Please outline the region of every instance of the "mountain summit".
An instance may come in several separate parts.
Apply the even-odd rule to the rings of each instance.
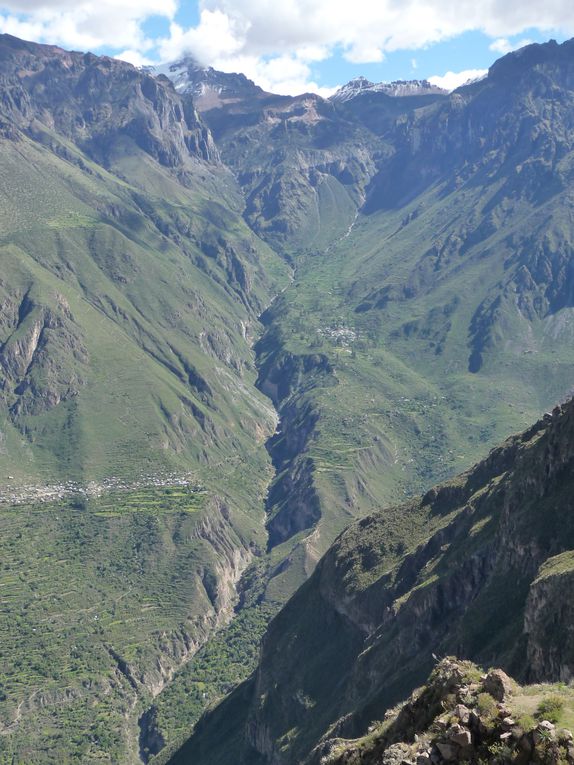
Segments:
[[[361,76],[350,81],[335,92],[329,99],[333,101],[345,102],[368,94],[381,93],[390,97],[404,97],[425,95],[432,94],[446,94],[447,91],[431,84],[428,80],[399,80],[391,82],[372,83],[366,78]]]
[[[242,74],[231,74],[218,71],[210,67],[203,67],[194,59],[188,56],[176,62],[158,67],[151,67],[147,70],[158,75],[163,74],[173,81],[176,90],[180,93],[191,95],[198,110],[203,111],[220,106],[226,103],[248,99],[256,99],[266,94],[262,89]]]

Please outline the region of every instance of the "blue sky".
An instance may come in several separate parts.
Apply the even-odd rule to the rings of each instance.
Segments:
[[[561,41],[574,35],[574,0],[546,0],[544,6],[533,0],[445,0],[261,0],[0,0],[0,31],[37,41],[117,56],[138,64],[172,61],[190,51],[201,63],[228,71],[242,71],[264,87],[276,92],[295,93],[310,90],[328,94],[332,89],[361,74],[374,82],[429,77],[436,83],[451,88],[487,69],[498,56],[530,42],[541,42],[551,38]]]
[[[399,50],[387,54],[383,62],[356,64],[346,61],[339,51],[330,59],[317,65],[313,72],[314,79],[320,84],[328,87],[346,82],[356,76],[362,75],[375,82],[402,79],[418,79],[435,78],[449,72],[471,71],[488,69],[493,62],[508,50],[517,47],[522,47],[523,42],[544,42],[551,38],[563,41],[567,37],[559,30],[543,33],[530,28],[523,34],[504,39],[507,45],[500,46],[503,50],[490,48],[496,41],[479,31],[465,32],[451,39],[413,50]]]

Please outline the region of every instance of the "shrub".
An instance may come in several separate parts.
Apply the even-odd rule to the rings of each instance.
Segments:
[[[493,716],[497,713],[497,706],[496,701],[489,693],[483,692],[478,695],[477,700],[477,706],[480,713],[484,715]]]
[[[528,714],[522,714],[517,720],[517,725],[526,733],[534,729],[536,725],[535,718]]]
[[[501,742],[495,742],[488,747],[488,751],[490,756],[488,760],[491,763],[504,763],[509,761],[512,755],[512,750],[505,744]]]
[[[564,702],[561,697],[554,695],[555,696],[550,696],[542,700],[537,707],[536,716],[540,719],[545,719],[555,724],[559,721],[564,706]]]

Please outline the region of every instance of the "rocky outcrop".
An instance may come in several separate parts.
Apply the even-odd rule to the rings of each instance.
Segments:
[[[64,297],[56,294],[50,305],[33,295],[33,290],[29,289],[22,297],[17,299],[12,324],[6,327],[6,339],[0,343],[0,390],[13,418],[17,420],[20,415],[36,415],[49,410],[63,402],[75,397],[86,383],[89,357],[81,331],[74,318]]]
[[[321,745],[309,761],[318,765],[425,765],[464,762],[496,762],[502,765],[513,762],[574,762],[573,734],[567,730],[558,730],[554,724],[540,716],[536,719],[522,715],[514,698],[521,688],[499,670],[492,670],[481,678],[481,671],[469,662],[446,658],[437,665],[425,686],[416,691],[406,702],[388,713],[383,724],[372,724],[370,735],[357,741],[332,740]],[[493,687],[499,690],[503,681],[503,693],[491,693]]]

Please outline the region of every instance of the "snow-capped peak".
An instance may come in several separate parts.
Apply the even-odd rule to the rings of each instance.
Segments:
[[[365,93],[382,93],[391,97],[398,97],[415,96],[431,94],[443,94],[448,92],[438,87],[433,85],[427,80],[399,80],[391,82],[372,83],[364,77],[357,77],[340,88],[331,96],[330,100],[341,102],[345,102]]]
[[[178,61],[154,67],[152,73],[156,75],[166,75],[173,83],[175,88],[179,93],[192,95],[197,108],[201,111],[219,106],[225,102],[251,97],[259,97],[264,92],[244,75],[239,73],[226,73],[218,71],[210,67],[204,67],[191,57],[186,57]]]

